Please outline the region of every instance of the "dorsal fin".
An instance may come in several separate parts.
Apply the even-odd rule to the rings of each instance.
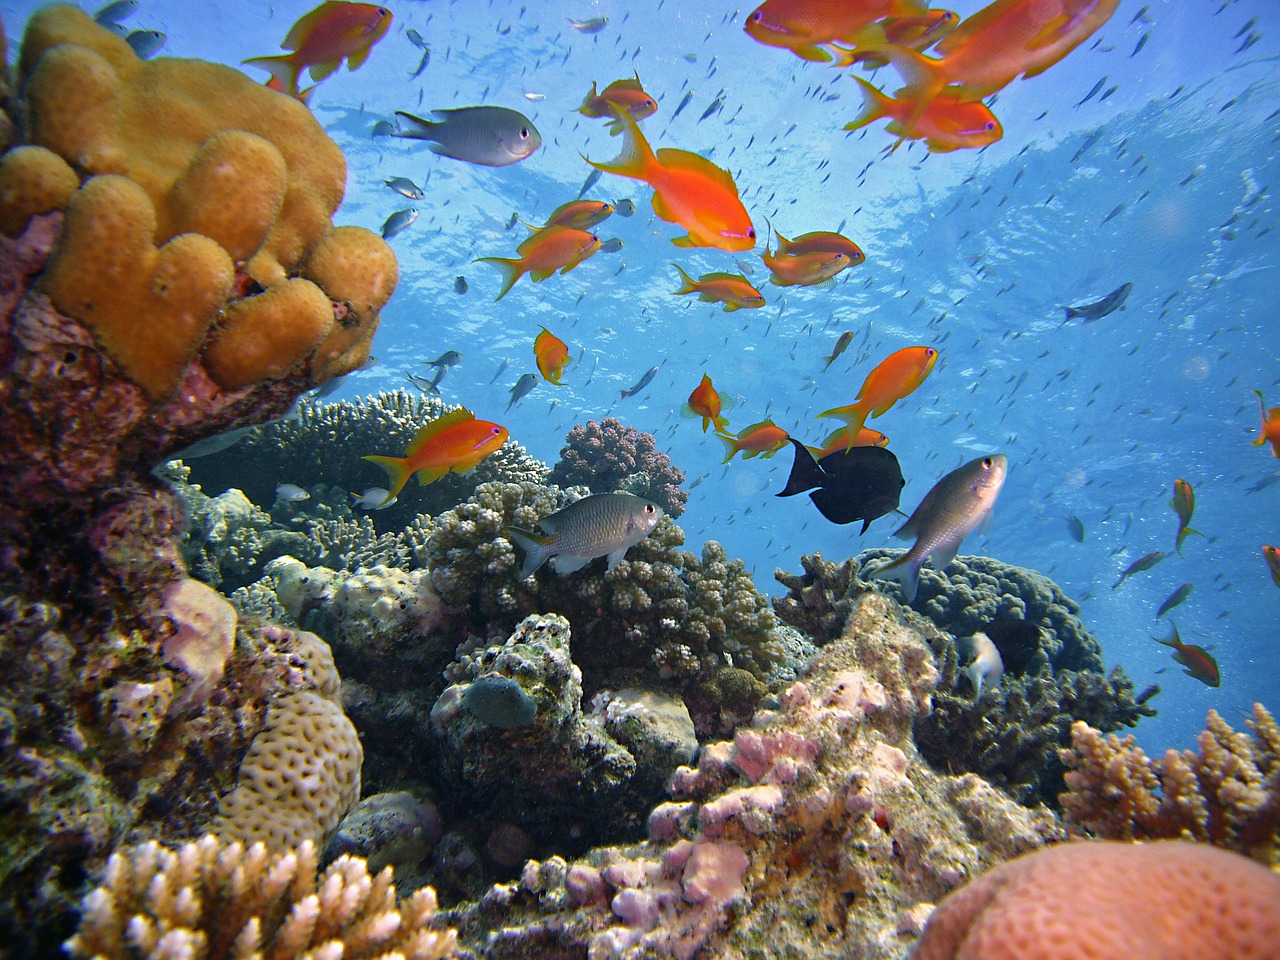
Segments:
[[[698,173],[727,189],[737,196],[737,187],[730,173],[700,155],[676,148],[662,148],[656,151],[656,159],[663,167]]]
[[[464,408],[458,408],[428,423],[421,428],[409,445],[406,452],[406,457],[411,457],[421,449],[425,443],[445,430],[456,425],[475,419],[474,413]]]

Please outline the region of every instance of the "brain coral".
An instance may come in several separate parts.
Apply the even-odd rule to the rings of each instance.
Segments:
[[[1177,841],[1151,843],[1079,842],[1036,851],[995,868],[945,899],[930,919],[912,960],[1088,960],[1102,956],[1130,960],[1270,960],[1280,955],[1280,876],[1241,856],[1206,845]]]

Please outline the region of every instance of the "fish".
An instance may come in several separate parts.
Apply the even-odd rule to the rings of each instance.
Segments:
[[[774,228],[774,234],[776,239],[777,255],[794,256],[816,253],[842,253],[848,256],[852,266],[865,262],[865,254],[857,244],[837,232],[827,231],[813,231],[800,235],[790,240]]]
[[[211,455],[230,448],[235,445],[258,425],[235,428],[197,441],[170,456],[169,460],[185,460]]]
[[[564,369],[571,361],[566,344],[543,327],[535,339],[534,350],[538,370],[546,381],[558,386],[563,385],[561,381]]]
[[[393,136],[398,128],[393,122],[383,119],[376,122],[373,127],[370,135],[372,139],[381,136]]]
[[[743,452],[745,460],[762,455],[766,460],[776,454],[789,440],[789,435],[770,420],[770,418],[748,426],[735,435],[716,434],[726,447],[726,455],[722,463],[729,463],[737,453]]]
[[[387,218],[382,227],[381,235],[383,239],[390,239],[413,224],[419,216],[417,208],[407,208],[395,212]]]
[[[430,63],[431,55],[431,50],[427,47],[422,47],[423,51],[418,65],[409,75],[411,79],[415,79],[423,73]]]
[[[687,295],[697,292],[699,301],[723,303],[723,312],[731,312],[740,309],[756,309],[766,305],[763,296],[743,276],[724,272],[716,272],[705,274],[696,280],[691,277],[678,265],[672,264],[679,274],[682,282],[680,289],[673,291],[674,295]]]
[[[506,409],[510,410],[513,405],[531,392],[538,382],[538,377],[533,374],[527,373],[522,375],[511,389],[510,394],[510,399]]]
[[[1257,396],[1260,418],[1259,436],[1251,444],[1260,447],[1266,443],[1271,443],[1273,457],[1280,458],[1280,407],[1266,408],[1261,390],[1252,391]]]
[[[421,485],[432,483],[451,472],[464,473],[473,469],[486,457],[500,448],[508,439],[508,430],[499,424],[479,419],[469,410],[459,407],[424,425],[409,444],[403,457],[368,455],[361,458],[381,467],[387,474],[390,487],[387,497],[381,505],[385,506],[400,493],[411,475],[416,474]]]
[[[558,269],[563,275],[596,253],[601,245],[600,239],[594,234],[572,228],[555,226],[536,232],[517,247],[518,259],[490,257],[478,258],[476,262],[492,263],[502,272],[504,279],[502,288],[495,300],[501,300],[521,276],[528,272],[535,283],[543,281]]]
[[[1077,306],[1064,306],[1065,314],[1064,322],[1081,317],[1087,323],[1098,320],[1123,307],[1133,285],[1132,283],[1125,283],[1115,290],[1098,301]]]
[[[580,199],[601,179],[602,171],[598,169],[593,169],[586,178],[576,198]]]
[[[403,111],[395,111],[403,125],[391,136],[428,141],[432,153],[480,166],[503,167],[525,160],[541,147],[541,135],[530,119],[517,111],[497,106],[472,106],[463,108],[433,110],[430,115],[436,120],[430,121]]]
[[[700,116],[697,122],[700,123],[722,110],[724,105],[723,97],[717,96]]]
[[[896,559],[863,571],[862,577],[867,580],[888,578],[896,580],[902,587],[907,603],[913,602],[917,591],[919,570],[927,559],[932,559],[936,569],[942,571],[954,559],[964,538],[989,518],[1007,476],[1007,459],[1004,455],[995,454],[968,462],[945,476],[929,491],[908,520],[893,535],[902,539],[916,538],[915,544]]]
[[[438,382],[442,378],[443,374],[438,374],[436,378],[431,380],[408,371],[405,371],[405,377],[411,384],[428,395],[438,395]]]
[[[615,205],[615,212],[622,217],[630,217],[634,215],[636,211],[635,203],[629,199],[620,199]]]
[[[583,34],[594,34],[600,32],[607,25],[609,21],[607,17],[598,17],[579,21],[571,18],[566,18],[575,30]]]
[[[426,365],[446,369],[446,370],[458,364],[463,357],[461,353],[455,350],[448,350],[435,360],[423,361]]]
[[[396,192],[409,199],[424,199],[424,192],[410,179],[402,177],[394,177],[384,181],[385,185]]]
[[[1176,625],[1171,621],[1171,632],[1167,638],[1151,637],[1159,643],[1173,648],[1173,660],[1186,668],[1183,673],[1211,687],[1217,688],[1220,684],[1220,671],[1216,659],[1202,647],[1182,643]]]
[[[1272,579],[1276,586],[1280,588],[1280,549],[1275,546],[1263,545],[1261,549],[1264,559],[1267,565]]]
[[[643,181],[654,188],[653,209],[661,219],[678,224],[689,232],[673,241],[678,246],[712,247],[729,251],[751,250],[755,245],[756,232],[739,196],[737,187],[729,173],[697,154],[672,148],[664,148],[654,153],[633,119],[626,112],[614,107],[614,113],[623,123],[625,135],[622,152],[610,163],[587,162],[599,170]]]
[[[997,118],[982,101],[965,101],[944,92],[935,97],[917,117],[915,102],[909,99],[898,99],[887,96],[860,77],[853,76],[863,97],[862,109],[843,129],[847,131],[857,130],[881,119],[890,118],[885,130],[899,137],[899,144],[906,139],[922,139],[930,152],[944,153],[962,149],[980,149],[999,141],[1003,135],[1003,129]]]
[[[1085,536],[1085,528],[1083,523],[1077,515],[1071,514],[1067,519],[1067,523],[1070,535],[1078,543],[1083,543]]]
[[[883,40],[889,43],[910,48],[918,52],[922,52],[937,43],[952,31],[960,22],[960,16],[953,11],[933,9],[920,16],[890,17],[877,22],[876,27],[883,31]],[[846,47],[833,42],[827,49],[835,56],[835,67],[846,67],[861,63],[865,69],[872,70],[888,64],[888,60],[880,54],[863,49]],[[880,39],[873,31],[870,35],[876,40]]]
[[[846,331],[839,336],[831,354],[823,358],[826,362],[824,366],[824,373],[836,359],[843,354],[852,341],[855,334],[850,331]]]
[[[308,500],[312,497],[309,492],[296,484],[288,483],[278,483],[275,492],[276,502],[300,502]]]
[[[840,427],[828,435],[820,448],[808,447],[816,459],[821,460],[835,453],[852,447],[867,446],[886,447],[890,440],[884,433],[864,427],[852,435],[848,427]]]
[[[397,501],[398,497],[388,497],[390,491],[385,488],[375,486],[366,488],[361,494],[353,491],[347,492],[353,501],[352,506],[367,510],[379,510],[384,509],[392,505]]]
[[[640,121],[656,113],[659,104],[643,89],[637,73],[634,78],[620,79],[611,83],[602,91],[598,92],[596,82],[592,82],[591,90],[585,97],[577,112],[591,118],[610,118],[607,128],[611,136],[623,132],[623,123],[614,115],[614,108],[628,113],[634,121]]]
[[[164,33],[154,30],[135,30],[128,33],[125,37],[126,42],[137,56],[141,59],[148,59],[162,48],[167,39]]]
[[[429,45],[415,28],[407,28],[405,31],[406,38],[416,47],[423,50],[429,49]]]
[[[612,238],[603,242],[601,246],[601,252],[608,253],[615,253],[623,249],[624,243],[620,238]]]
[[[839,525],[863,520],[860,534],[865,534],[871,522],[896,510],[905,483],[897,457],[887,449],[877,446],[863,446],[837,451],[817,461],[810,449],[794,438],[788,438],[795,449],[795,458],[786,486],[776,497],[789,497],[805,492],[826,519]]]
[[[836,41],[858,46],[868,39],[884,39],[883,30],[869,33],[868,29],[873,22],[884,17],[918,17],[928,14],[927,3],[922,0],[839,0],[835,2],[815,2],[811,0],[766,0],[749,14],[743,30],[755,40],[764,45],[788,49],[802,59],[813,62],[830,62],[837,59],[837,54],[824,46]]]
[[[664,515],[663,509],[649,500],[626,493],[592,494],[540,520],[538,532],[511,526],[506,528],[507,534],[525,553],[519,576],[522,580],[533,575],[549,559],[554,558],[555,573],[563,576],[581,569],[593,560],[602,557],[607,557],[607,569],[612,570],[623,560],[628,549],[645,539],[656,527]]]
[[[975,702],[980,699],[985,685],[987,689],[995,689],[999,684],[1003,674],[1004,666],[999,650],[986,633],[979,631],[970,637],[957,639],[957,652],[970,659],[963,671],[966,677],[970,680],[975,692],[974,698]]]
[[[280,47],[292,53],[247,59],[244,64],[265,69],[281,82],[283,92],[296,96],[299,92],[298,78],[305,69],[313,80],[323,80],[336,71],[345,59],[349,70],[355,70],[366,61],[374,45],[387,33],[393,18],[389,10],[376,4],[344,2],[327,0],[295,22]]]
[[[1192,529],[1189,525],[1195,508],[1195,499],[1194,492],[1190,484],[1184,480],[1179,478],[1174,480],[1174,492],[1169,504],[1178,517],[1179,524],[1176,536],[1176,551],[1181,556],[1181,547],[1185,538],[1189,533],[1204,537],[1200,531]]]
[[[767,249],[761,258],[771,273],[770,282],[778,286],[812,286],[826,282],[851,265],[849,257],[845,253],[816,252],[790,256],[779,256]]]
[[[653,379],[660,369],[660,365],[650,367],[630,389],[622,389],[620,399],[626,399],[637,394],[645,388]]]
[[[462,295],[467,293],[469,288],[466,278],[460,275],[455,278],[454,285],[454,290],[456,294]]]
[[[1155,551],[1146,554],[1136,560],[1122,571],[1119,578],[1112,588],[1116,589],[1129,577],[1137,573],[1149,570],[1165,558],[1166,554],[1161,551]]]
[[[1190,583],[1183,583],[1170,594],[1160,606],[1155,616],[1158,618],[1162,617],[1170,610],[1182,604],[1190,595],[1194,586]]]
[[[672,121],[676,118],[691,101],[694,95],[694,90],[689,90],[681,100],[672,114]]]
[[[874,368],[864,381],[854,404],[830,409],[817,415],[819,417],[839,417],[848,423],[852,435],[856,435],[869,417],[878,417],[919,387],[932,371],[938,356],[937,350],[931,347],[913,346],[896,351]]]
[[[709,375],[704,374],[699,384],[691,393],[687,402],[682,405],[682,416],[688,419],[702,417],[702,430],[704,434],[712,425],[717,433],[726,430],[729,421],[721,414],[733,406],[733,398],[723,399],[716,390]]]
[[[94,15],[95,22],[102,26],[118,23],[123,20],[127,19],[135,13],[139,5],[139,0],[116,0],[116,2],[108,3],[97,11]]]
[[[491,379],[490,384],[494,383],[506,370],[509,366],[509,359],[504,358],[498,367],[493,378]]]
[[[588,230],[607,219],[614,211],[614,207],[607,202],[587,200],[573,200],[561,205],[554,210],[543,227],[531,229],[537,230],[552,226],[562,226],[580,230]]]

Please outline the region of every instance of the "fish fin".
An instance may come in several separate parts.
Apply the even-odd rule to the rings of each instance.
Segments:
[[[789,477],[783,490],[775,495],[779,497],[789,497],[823,486],[826,476],[813,456],[801,442],[793,438],[788,439],[795,449],[795,456]]]
[[[581,557],[562,555],[556,555],[554,563],[555,571],[558,575],[563,576],[579,571],[595,558],[589,557]]]
[[[723,312],[734,312],[740,309],[740,305],[735,303],[729,302],[725,302],[723,309]]]
[[[900,585],[908,604],[914,602],[916,596],[918,584],[918,565],[908,560],[909,550],[896,560],[879,566],[870,571],[863,569],[861,576],[863,580],[882,579],[889,579],[897,581]]]
[[[735,454],[739,452],[739,448],[736,444],[736,438],[726,436],[719,434],[715,435],[724,443],[726,450],[726,455],[722,463],[729,463]]]
[[[1026,50],[1037,50],[1055,43],[1059,38],[1063,27],[1069,25],[1072,18],[1064,13],[1052,19],[1034,36],[1027,41]]]
[[[408,126],[403,130],[398,129],[390,134],[394,137],[430,140],[435,140],[434,128],[437,124],[406,112],[396,110],[395,114],[399,121],[403,121]]]
[[[373,455],[369,455],[361,458],[381,467],[387,475],[390,488],[387,496],[379,506],[385,506],[395,499],[406,483],[411,474],[406,459],[402,458]]]
[[[721,397],[721,408],[722,412],[732,409],[736,406],[736,398],[731,396],[730,397]],[[725,419],[721,417],[716,419],[718,422]],[[723,421],[727,424],[727,420]]]
[[[853,446],[853,441],[863,427],[867,418],[867,410],[860,401],[850,405],[834,408],[821,413],[816,416],[822,418],[830,416],[842,419],[848,424],[849,440],[846,448]]]
[[[351,55],[347,59],[348,71],[354,71],[366,61],[370,54],[372,49],[372,44]]]
[[[522,260],[492,257],[478,258],[476,262],[484,262],[493,264],[502,272],[504,280],[500,294],[495,298],[495,302],[501,300],[510,290],[524,272]]]
[[[690,235],[685,235],[685,236],[673,239],[672,244],[681,247],[689,247],[689,248],[702,246],[702,244],[696,243]]]
[[[321,63],[311,64],[307,71],[311,79],[317,81],[322,81],[338,70],[341,64],[341,60],[334,60]]]
[[[541,282],[543,281],[555,273],[555,269],[540,269],[529,272],[532,282]]]
[[[248,65],[263,69],[280,81],[284,92],[292,96],[297,95],[298,89],[299,67],[296,57],[292,54],[286,54],[253,58],[242,61],[242,65]]]
[[[626,110],[610,104],[617,122],[621,123],[625,138],[620,154],[613,160],[607,163],[597,163],[583,156],[587,163],[601,171],[647,181],[658,162],[651,148],[635,121]]]
[[[406,459],[419,451],[426,442],[446,429],[461,423],[475,419],[474,414],[464,408],[458,408],[424,425],[415,435],[406,450]]]
[[[522,580],[534,574],[554,552],[552,545],[554,538],[516,527],[506,527],[506,536],[524,551],[525,557],[518,578]]]
[[[674,148],[662,148],[657,151],[656,158],[663,168],[680,170],[698,174],[730,190],[736,195],[737,189],[731,174],[700,155],[687,151]]]
[[[711,418],[711,421],[714,425],[716,433],[728,429],[729,422],[727,418],[722,415]],[[704,418],[703,432],[706,432],[707,426]],[[724,409],[724,405],[722,403],[722,409]]]
[[[889,106],[892,102],[890,98],[862,78],[854,76],[863,97],[863,103],[860,111],[855,118],[842,128],[847,131],[857,130],[889,114]],[[780,243],[779,253],[785,252]]]
[[[442,466],[433,466],[419,470],[416,474],[420,486],[424,486],[434,482],[440,479],[448,473],[450,468]]]
[[[607,554],[607,570],[612,570],[617,567],[624,558],[628,547],[624,547]]]
[[[871,522],[871,518],[864,518],[862,526],[859,532],[860,535],[864,535],[867,531]]]

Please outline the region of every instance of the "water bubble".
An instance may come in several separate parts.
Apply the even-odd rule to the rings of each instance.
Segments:
[[[1183,375],[1186,379],[1198,382],[1206,379],[1210,371],[1210,364],[1208,358],[1198,354],[1188,357],[1185,361],[1182,368]]]
[[[1076,467],[1067,472],[1064,479],[1066,486],[1072,489],[1081,489],[1088,481],[1088,475],[1082,468]]]

